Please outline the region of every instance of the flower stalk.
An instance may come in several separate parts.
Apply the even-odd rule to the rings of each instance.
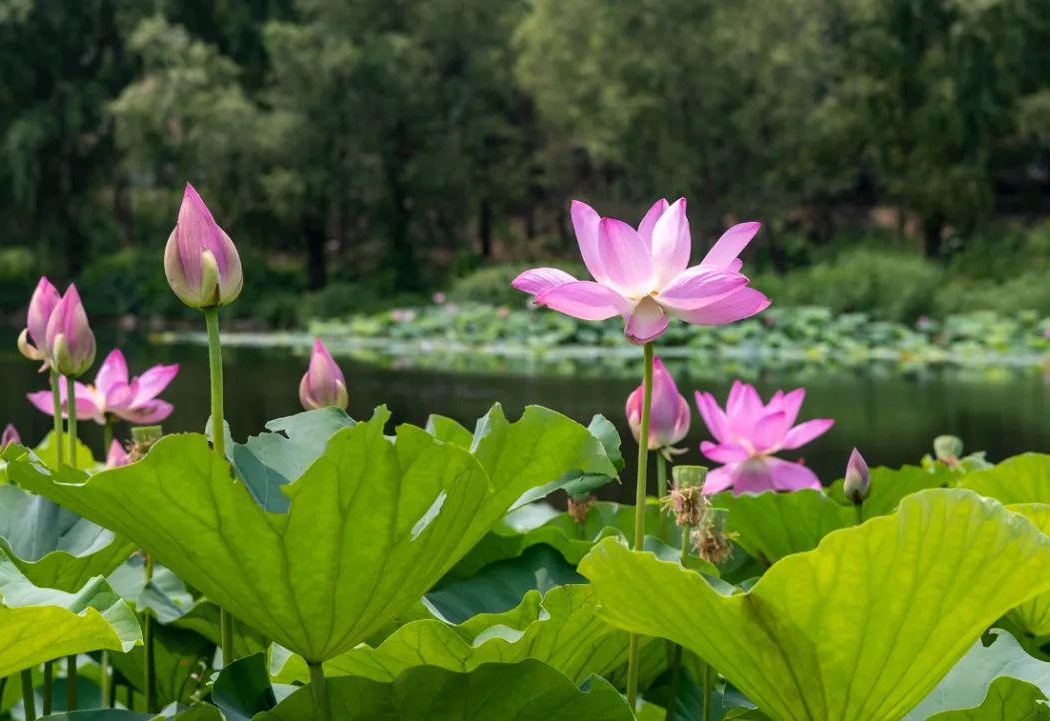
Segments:
[[[143,616],[144,668],[145,700],[146,709],[148,713],[156,713],[156,686],[154,625],[151,611],[146,609]],[[152,557],[146,553],[145,560],[145,578],[147,587],[152,583],[154,566]]]
[[[655,455],[657,463],[657,495],[658,499],[663,499],[667,494],[667,461],[663,454],[658,451]],[[662,508],[659,515],[659,520],[658,537],[663,542],[667,543],[667,514]]]
[[[635,501],[634,550],[641,550],[644,544],[647,476],[649,433],[652,397],[653,377],[653,344],[649,342],[643,345],[644,373],[642,410],[638,444],[639,444]],[[628,704],[633,711],[636,705],[639,679],[640,639],[639,634],[631,634],[629,640],[627,696]]]
[[[326,683],[324,674],[322,664],[318,663],[309,663],[310,683],[319,719],[322,721],[332,721],[330,700],[327,693]]]
[[[21,672],[21,686],[24,709],[24,717],[28,720],[34,720],[38,717],[36,716],[35,691],[32,676],[32,669],[26,669]]]
[[[63,438],[62,408],[60,384],[61,378],[56,372],[52,371],[50,377],[54,415],[54,441],[56,453],[56,471],[61,467],[63,460],[63,450],[62,446]]]

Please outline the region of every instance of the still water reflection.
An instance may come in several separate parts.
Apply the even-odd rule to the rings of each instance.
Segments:
[[[840,476],[852,445],[859,446],[871,464],[894,465],[917,462],[928,450],[933,436],[949,432],[963,437],[969,450],[984,449],[996,460],[1026,450],[1046,450],[1049,427],[1045,421],[1050,404],[1050,380],[1037,370],[988,369],[975,371],[941,368],[903,373],[884,369],[764,371],[755,367],[740,370],[765,396],[778,388],[808,387],[808,395],[800,418],[833,417],[838,423],[829,433],[798,452],[825,482]],[[448,414],[469,426],[497,400],[513,418],[528,403],[543,404],[585,422],[595,413],[603,413],[618,425],[628,447],[634,446],[623,419],[623,401],[638,381],[622,378],[593,377],[590,373],[567,374],[562,364],[557,375],[500,372],[468,373],[413,369],[411,359],[403,359],[395,369],[345,357],[339,359],[347,374],[353,417],[366,418],[377,404],[388,404],[396,422],[424,423],[429,412]],[[226,412],[236,439],[262,430],[265,420],[298,412],[297,385],[307,363],[305,351],[247,348],[226,348]],[[201,345],[152,345],[134,336],[120,339],[134,375],[153,363],[180,363],[180,373],[164,397],[175,404],[175,411],[165,425],[167,431],[200,430],[208,413],[207,351]],[[4,393],[0,395],[0,423],[15,422],[27,442],[35,442],[49,430],[49,419],[29,406],[24,393],[44,388],[47,380],[14,350],[14,332],[3,332],[11,336],[0,359]],[[696,374],[696,366],[678,367],[668,364],[691,403],[692,389],[704,388],[723,400],[734,377],[727,373]],[[694,409],[693,427],[685,444],[690,450],[679,462],[702,463],[697,446],[708,435]],[[82,435],[100,453],[101,429],[89,423]],[[100,337],[100,358],[114,346],[114,338]],[[626,486],[620,497],[629,498]]]

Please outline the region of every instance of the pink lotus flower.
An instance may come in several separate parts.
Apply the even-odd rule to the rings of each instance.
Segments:
[[[107,454],[105,465],[106,468],[115,468],[127,465],[131,462],[130,456],[118,440],[114,439],[111,444]]]
[[[229,236],[218,226],[209,210],[193,186],[187,183],[176,226],[170,235],[166,246],[164,260],[165,273],[172,290],[186,305],[196,308],[206,308],[229,304],[240,294],[243,284],[242,268],[237,250]]]
[[[47,324],[45,336],[45,349],[51,366],[58,374],[74,377],[80,376],[92,366],[96,355],[96,341],[75,285],[71,284],[50,315]]]
[[[75,399],[78,418],[91,419],[103,425],[108,415],[116,416],[137,425],[158,423],[166,419],[173,410],[172,404],[157,398],[178,373],[179,365],[155,365],[141,375],[130,379],[125,357],[119,349],[114,349],[104,360],[92,385],[75,382]],[[27,394],[30,402],[43,412],[53,416],[53,400],[50,390]],[[67,417],[67,396],[66,387],[63,383],[60,387],[63,417]]]
[[[42,371],[49,366],[46,350],[46,333],[48,322],[52,313],[61,300],[60,294],[47,278],[42,276],[38,282],[30,301],[27,314],[27,326],[21,333],[18,339],[18,348],[23,355],[31,360],[45,361]]]
[[[13,423],[9,423],[5,427],[0,438],[0,450],[6,449],[9,445],[21,443],[21,437]]]
[[[694,325],[722,325],[746,318],[768,308],[769,300],[762,293],[746,287],[748,279],[738,271],[743,263],[736,257],[761,228],[758,222],[741,223],[727,230],[698,265],[690,267],[691,241],[684,197],[670,205],[663,198],[652,206],[636,229],[618,220],[600,217],[590,206],[574,200],[571,215],[583,260],[594,281],[580,280],[556,268],[540,268],[523,271],[511,285],[533,296],[535,303],[582,320],[604,320],[620,314],[625,320],[625,334],[631,342],[642,344],[657,338],[666,328],[672,315]]]
[[[717,443],[703,441],[701,451],[713,461],[725,464],[709,473],[704,488],[705,495],[732,488],[735,494],[773,490],[791,491],[806,488],[822,488],[813,472],[800,463],[793,463],[773,456],[780,451],[796,449],[825,433],[835,422],[830,419],[817,419],[794,425],[805,396],[805,390],[800,388],[788,393],[777,391],[766,405],[752,385],[736,381],[730,391],[724,413],[710,393],[696,392],[695,397],[701,416]]]
[[[871,482],[869,468],[864,458],[857,449],[853,448],[847,464],[843,488],[844,493],[849,500],[856,504],[862,503],[869,495]]]
[[[679,394],[673,378],[658,356],[654,358],[653,380],[648,449],[653,450],[664,450],[670,452],[678,452],[672,447],[685,437],[690,427],[691,415],[687,400]],[[628,423],[637,442],[640,434],[644,389],[644,383],[634,390],[627,399],[625,411]]]
[[[302,378],[299,390],[300,399],[304,409],[311,410],[334,406],[345,410],[349,402],[345,379],[341,370],[321,341],[317,339],[314,344],[308,369]]]

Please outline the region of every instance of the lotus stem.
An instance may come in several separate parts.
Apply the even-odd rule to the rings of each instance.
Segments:
[[[78,700],[77,688],[78,680],[77,654],[67,656],[67,710],[77,710]]]
[[[856,525],[861,525],[864,521],[863,506],[863,502],[855,503],[854,505],[856,520]]]
[[[154,647],[155,649],[153,616],[148,608],[144,613],[143,621],[144,663],[145,704],[147,713],[156,713],[155,702],[156,677]],[[152,558],[148,553],[145,558],[145,577],[147,586],[152,582],[154,565]]]
[[[223,392],[223,371],[218,319],[218,307],[202,308],[206,322],[208,338],[211,403],[211,424],[213,449],[225,462],[225,438]],[[225,609],[220,607],[220,645],[222,653],[223,665],[226,666],[234,660],[233,641],[233,619]]]
[[[710,721],[711,717],[711,704],[713,677],[712,669],[709,663],[704,662],[703,697],[703,706],[702,717],[703,721]]]
[[[43,666],[43,708],[42,713],[46,716],[52,712],[53,698],[53,683],[54,665],[53,661],[46,661]]]
[[[75,379],[71,376],[66,376],[67,386],[67,405],[70,466],[77,468],[77,424],[75,394]]]
[[[318,718],[322,721],[332,721],[330,701],[328,697],[325,678],[322,665],[321,663],[308,663],[310,674],[310,684],[313,691],[313,695],[318,713]]]
[[[657,462],[657,481],[658,491],[657,495],[658,499],[663,499],[667,494],[667,460],[660,451],[656,451],[655,455]],[[668,513],[661,508],[659,516],[659,524],[658,535],[661,541],[666,543],[667,539],[667,519]]]
[[[109,650],[102,650],[100,657],[100,686],[101,708],[109,708],[109,702],[111,682],[109,668]]]
[[[638,462],[635,499],[634,550],[641,550],[644,544],[649,430],[652,398],[654,349],[651,341],[643,346],[644,367],[643,400],[639,438]],[[628,704],[633,713],[636,706],[639,680],[640,638],[639,634],[631,634],[629,639],[627,697]]]
[[[53,404],[54,441],[56,453],[56,470],[61,467],[63,460],[62,438],[63,434],[62,409],[60,387],[60,376],[53,370],[50,374],[50,382],[52,390]],[[50,712],[45,707],[45,713]]]
[[[113,440],[114,432],[114,426],[115,418],[110,414],[106,414],[105,419],[105,423],[103,429],[103,440],[102,457],[106,458]]]
[[[36,715],[35,692],[32,675],[32,669],[26,669],[21,672],[21,686],[24,708],[24,715],[27,721],[36,720]]]
[[[668,704],[665,710],[665,721],[672,721],[675,717],[675,707],[680,683],[682,654],[682,647],[675,643],[672,655],[671,664],[672,675],[669,699]]]

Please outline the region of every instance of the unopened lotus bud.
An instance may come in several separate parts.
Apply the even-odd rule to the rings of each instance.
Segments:
[[[45,343],[48,360],[52,368],[59,374],[72,377],[78,377],[88,370],[94,362],[96,354],[96,342],[83,306],[75,285],[70,285],[65,294],[52,312],[47,325]]]
[[[9,445],[21,443],[21,438],[14,424],[9,423],[3,430],[2,435],[0,438],[0,450],[6,449]]]
[[[301,403],[305,409],[311,410],[329,407],[347,408],[349,400],[344,376],[341,370],[319,338],[314,344],[308,369],[301,380],[299,391]]]
[[[954,466],[962,456],[964,451],[963,441],[956,436],[950,435],[941,435],[934,439],[933,444],[936,458],[941,461]]]
[[[676,525],[694,527],[701,523],[706,508],[709,504],[702,492],[708,469],[701,466],[675,466],[672,471],[673,483],[670,493],[662,502],[665,508],[669,508],[674,512]]]
[[[187,183],[176,226],[169,237],[165,251],[164,262],[166,277],[173,291],[186,305],[196,308],[207,308],[229,304],[240,294],[243,284],[242,270],[238,252],[229,236],[218,226],[209,210],[192,185]]]
[[[582,525],[585,521],[589,510],[596,504],[597,500],[596,496],[592,493],[576,496],[571,496],[568,498],[567,509],[568,515],[572,518],[575,523]]]
[[[57,290],[46,277],[41,277],[31,297],[27,314],[27,324],[19,336],[17,344],[20,352],[28,359],[38,361],[44,361],[47,368],[46,337],[47,326],[51,315],[61,298]]]
[[[843,490],[847,498],[855,504],[859,504],[866,500],[870,492],[870,473],[866,461],[856,448],[854,448],[848,461],[844,481]]]
[[[648,448],[652,450],[670,448],[683,439],[689,431],[691,414],[687,400],[679,394],[673,378],[660,359],[656,357],[654,361]],[[636,388],[628,397],[625,408],[626,420],[636,440],[640,437],[644,396],[644,385]]]

